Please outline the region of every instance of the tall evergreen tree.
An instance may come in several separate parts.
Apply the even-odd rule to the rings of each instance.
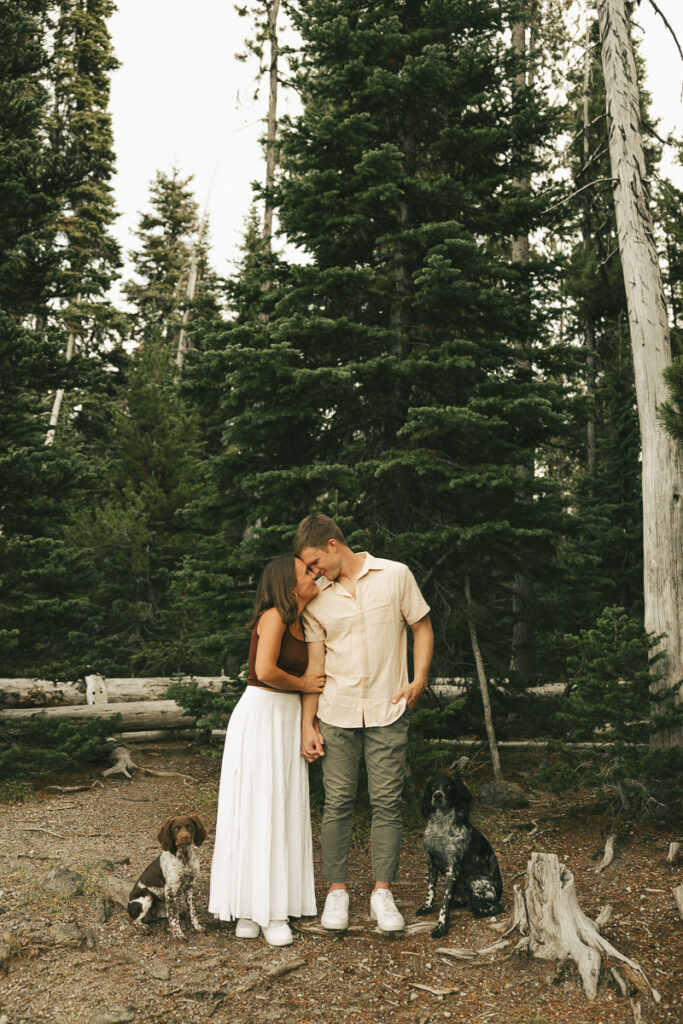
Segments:
[[[125,284],[125,295],[137,309],[131,316],[131,334],[136,341],[144,341],[154,337],[163,337],[166,341],[169,355],[175,359],[179,333],[187,321],[186,313],[191,310],[193,314],[207,314],[216,308],[213,277],[208,264],[208,237],[206,223],[200,221],[197,201],[190,187],[192,176],[183,178],[174,167],[169,175],[158,171],[150,187],[150,210],[141,215],[137,232],[138,248],[131,254],[136,277]],[[188,302],[188,287],[193,258],[197,265],[197,281],[196,296]]]
[[[65,359],[87,354],[70,371],[70,388],[59,390],[53,400],[48,443],[56,438],[60,421],[74,426],[73,409],[79,408],[79,424],[84,431],[92,429],[89,419],[92,414],[97,422],[100,396],[90,403],[89,394],[110,390],[115,376],[107,371],[120,362],[121,354],[117,347],[125,330],[125,319],[113,306],[107,294],[121,264],[120,249],[111,232],[116,216],[112,183],[115,167],[113,135],[109,105],[111,72],[118,67],[107,24],[115,8],[113,0],[57,0],[51,69],[53,108],[50,126],[51,144],[64,173],[63,203],[55,243],[61,247],[62,263],[56,292],[66,336]]]
[[[514,97],[509,90],[515,59],[504,38],[510,10],[488,2],[382,3],[367,9],[343,0],[312,0],[293,14],[304,43],[296,72],[305,110],[283,126],[276,207],[285,235],[307,258],[281,268],[270,297],[272,309],[267,329],[252,320],[232,325],[212,342],[220,348],[225,449],[213,465],[226,520],[245,533],[230,557],[235,575],[247,580],[265,557],[287,544],[297,517],[320,507],[338,517],[353,542],[410,562],[429,593],[441,638],[442,671],[459,672],[469,660],[463,579],[469,573],[486,655],[498,673],[507,670],[512,630],[508,581],[532,556],[540,570],[549,553],[552,519],[547,500],[553,481],[521,478],[517,467],[546,442],[559,421],[555,389],[519,366],[517,343],[522,337],[536,361],[545,362],[544,329],[527,296],[542,287],[543,264],[533,255],[525,269],[524,288],[509,256],[511,239],[537,224],[540,203],[532,188],[524,197],[512,184],[541,170],[552,121],[533,89]]]
[[[42,0],[2,0],[0,7],[0,366],[0,578],[0,656],[5,674],[42,670],[34,648],[59,625],[47,570],[59,542],[60,530],[57,496],[66,496],[74,464],[64,453],[44,449],[46,418],[45,395],[64,383],[58,355],[64,336],[50,323],[49,308],[61,267],[60,251],[52,245],[61,203],[62,181],[48,142],[49,95],[45,85],[51,69],[48,47],[50,5]]]

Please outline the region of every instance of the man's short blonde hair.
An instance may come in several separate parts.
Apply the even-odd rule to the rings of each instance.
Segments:
[[[299,555],[306,548],[324,548],[329,540],[333,539],[341,543],[346,544],[344,535],[333,519],[323,513],[315,513],[306,517],[300,522],[295,536],[293,548],[295,555]]]

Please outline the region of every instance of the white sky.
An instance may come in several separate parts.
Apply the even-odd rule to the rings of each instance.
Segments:
[[[175,163],[183,175],[194,175],[194,185],[200,206],[208,202],[214,266],[218,273],[227,274],[237,253],[251,200],[251,181],[263,179],[264,167],[259,138],[263,133],[267,99],[266,91],[254,102],[254,66],[234,59],[250,29],[249,18],[238,18],[231,0],[120,0],[110,23],[114,49],[123,66],[113,75],[111,100],[118,170],[115,182],[116,203],[121,214],[115,232],[126,252],[135,244],[133,233],[141,211],[147,207],[149,184],[158,169],[167,173]],[[683,123],[683,65],[672,38],[647,1],[642,0],[635,19],[644,29],[643,51],[648,67],[648,84],[662,135]],[[683,3],[679,0],[657,0],[669,20],[683,46]],[[683,172],[673,170],[679,185],[683,185]]]

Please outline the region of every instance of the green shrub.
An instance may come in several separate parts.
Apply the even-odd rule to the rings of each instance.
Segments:
[[[85,763],[100,764],[106,761],[111,745],[107,739],[120,728],[121,716],[74,724],[61,720],[50,719],[43,713],[15,723],[4,721],[0,726],[0,781],[22,780],[48,773],[58,773]]]
[[[649,733],[661,723],[671,724],[683,711],[675,705],[672,692],[652,695],[653,671],[660,656],[652,652],[660,638],[647,634],[640,620],[630,617],[621,607],[608,607],[602,612],[594,628],[566,638],[572,652],[568,659],[568,676],[572,691],[554,717],[553,732],[557,738],[550,743],[555,755],[548,767],[539,771],[540,777],[560,792],[578,784],[596,786],[608,794],[617,796],[622,808],[652,811],[658,806],[679,804],[682,795],[683,751],[679,749],[650,750],[648,744]],[[568,743],[602,742],[609,745],[601,750],[578,748]]]

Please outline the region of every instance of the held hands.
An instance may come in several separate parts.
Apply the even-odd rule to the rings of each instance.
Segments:
[[[421,683],[418,681],[414,681],[405,685],[399,689],[392,699],[392,704],[397,704],[402,698],[406,699],[407,705],[410,710],[414,709],[427,686],[427,682]]]
[[[300,677],[301,688],[301,692],[308,693],[321,693],[325,685],[326,677],[324,673],[314,673],[310,674],[305,674]]]
[[[324,756],[324,738],[320,732],[316,724],[302,726],[302,735],[301,754],[308,763],[312,763],[320,757]]]

